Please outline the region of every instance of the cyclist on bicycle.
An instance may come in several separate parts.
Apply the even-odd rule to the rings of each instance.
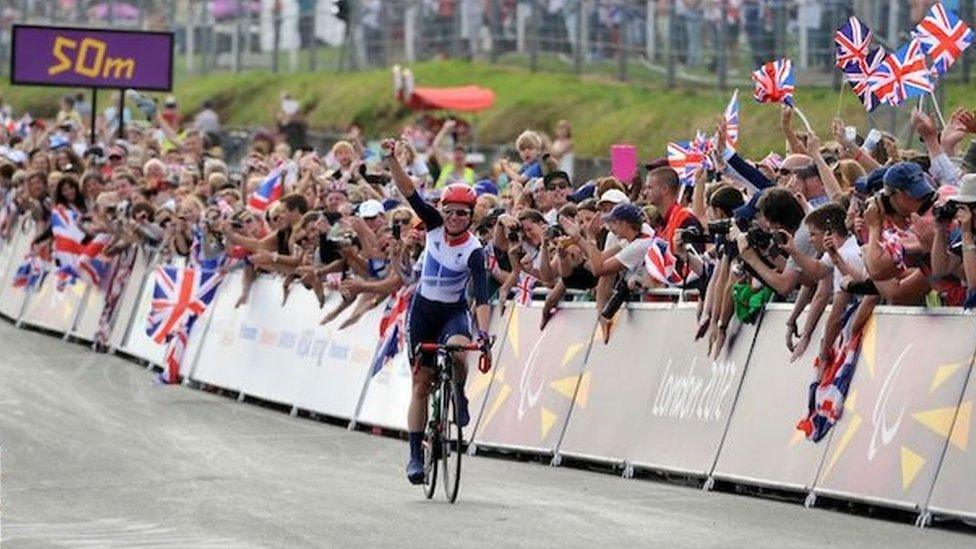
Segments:
[[[469,231],[477,196],[473,188],[463,183],[450,184],[442,190],[440,211],[424,201],[395,155],[399,143],[388,138],[382,144],[382,153],[396,186],[426,226],[426,245],[421,260],[422,264],[419,288],[412,300],[408,314],[408,347],[412,364],[417,343],[433,342],[456,345],[468,345],[473,337],[466,291],[470,280],[476,305],[477,341],[485,351],[489,344],[487,330],[490,314],[488,303],[489,289],[486,262],[480,241]],[[412,484],[421,484],[424,478],[422,444],[432,378],[432,357],[425,357],[424,363],[414,372],[412,397],[408,412],[408,427],[410,458],[407,467],[407,477]],[[459,423],[463,426],[469,422],[468,403],[463,391],[467,372],[463,353],[457,353],[453,359],[456,364],[455,377],[460,394]]]

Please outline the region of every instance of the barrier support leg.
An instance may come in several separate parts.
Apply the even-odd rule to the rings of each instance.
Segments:
[[[812,491],[808,493],[808,494],[804,502],[804,507],[808,508],[812,508],[815,506],[817,498],[816,494]]]
[[[561,454],[557,453],[556,452],[550,462],[550,466],[553,467],[558,467],[560,466],[562,462],[562,458]]]
[[[713,476],[708,476],[703,484],[702,489],[703,492],[709,492],[713,490],[715,484],[715,480]]]
[[[291,417],[297,417],[298,413],[298,409],[297,406],[292,406],[290,410],[289,415]]]
[[[931,525],[932,521],[932,516],[931,512],[927,510],[923,510],[917,518],[915,522],[915,526],[919,528],[925,528]]]
[[[22,327],[23,322],[23,318],[27,310],[29,304],[32,299],[35,292],[29,289],[25,289],[26,294],[16,318],[14,325],[18,329]],[[39,286],[43,281],[38,284]]]
[[[246,395],[244,391],[240,391],[236,401],[240,403],[245,402],[246,398]]]
[[[467,448],[467,455],[470,456],[476,456],[477,454],[477,446],[473,441],[471,442],[470,442]]]
[[[631,463],[624,461],[624,468],[622,474],[622,478],[629,479],[633,479],[635,471],[634,467]]]

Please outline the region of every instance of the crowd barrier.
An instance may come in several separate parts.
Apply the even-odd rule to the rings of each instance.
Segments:
[[[708,357],[706,342],[692,340],[697,325],[695,304],[629,304],[615,319],[609,344],[604,344],[593,305],[568,302],[541,331],[539,306],[514,306],[492,313],[492,333],[496,334],[495,367],[486,376],[471,368],[467,386],[473,420],[466,433],[474,448],[489,448],[587,460],[620,466],[626,475],[638,469],[679,473],[705,479],[706,487],[718,480],[806,493],[810,504],[819,495],[917,511],[924,520],[931,515],[976,518],[976,456],[968,444],[973,434],[972,410],[976,392],[976,316],[958,310],[879,307],[865,328],[862,350],[841,421],[818,445],[805,440],[794,425],[804,416],[816,343],[792,365],[784,342],[790,305],[772,303],[755,325],[730,325],[728,343],[716,361]],[[241,291],[241,274],[227,275],[212,304],[191,332],[181,371],[186,379],[358,424],[403,430],[411,388],[410,368],[404,352],[373,373],[372,358],[377,346],[382,307],[376,307],[348,328],[339,328],[351,311],[324,327],[318,322],[337,301],[333,296],[321,309],[311,293],[297,286],[283,305],[280,278],[264,277],[256,280],[246,305],[235,306]],[[100,290],[79,284],[62,294],[48,280],[34,292],[12,287],[11,281],[33,234],[28,223],[0,248],[0,313],[14,321],[86,340],[94,338],[104,302]],[[153,254],[139,251],[111,322],[110,349],[159,365],[164,349],[145,337],[144,324],[152,291]]]

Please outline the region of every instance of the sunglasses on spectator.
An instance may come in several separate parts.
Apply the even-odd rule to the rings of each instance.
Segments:
[[[451,216],[460,217],[469,217],[472,212],[467,209],[445,209],[442,214],[446,217],[453,217]]]

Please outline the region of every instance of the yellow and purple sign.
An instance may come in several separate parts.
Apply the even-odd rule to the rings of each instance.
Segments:
[[[25,25],[14,25],[12,34],[11,83],[25,85],[73,86],[92,88],[126,88],[146,90],[167,91],[172,88],[173,34],[168,32],[125,31]]]

